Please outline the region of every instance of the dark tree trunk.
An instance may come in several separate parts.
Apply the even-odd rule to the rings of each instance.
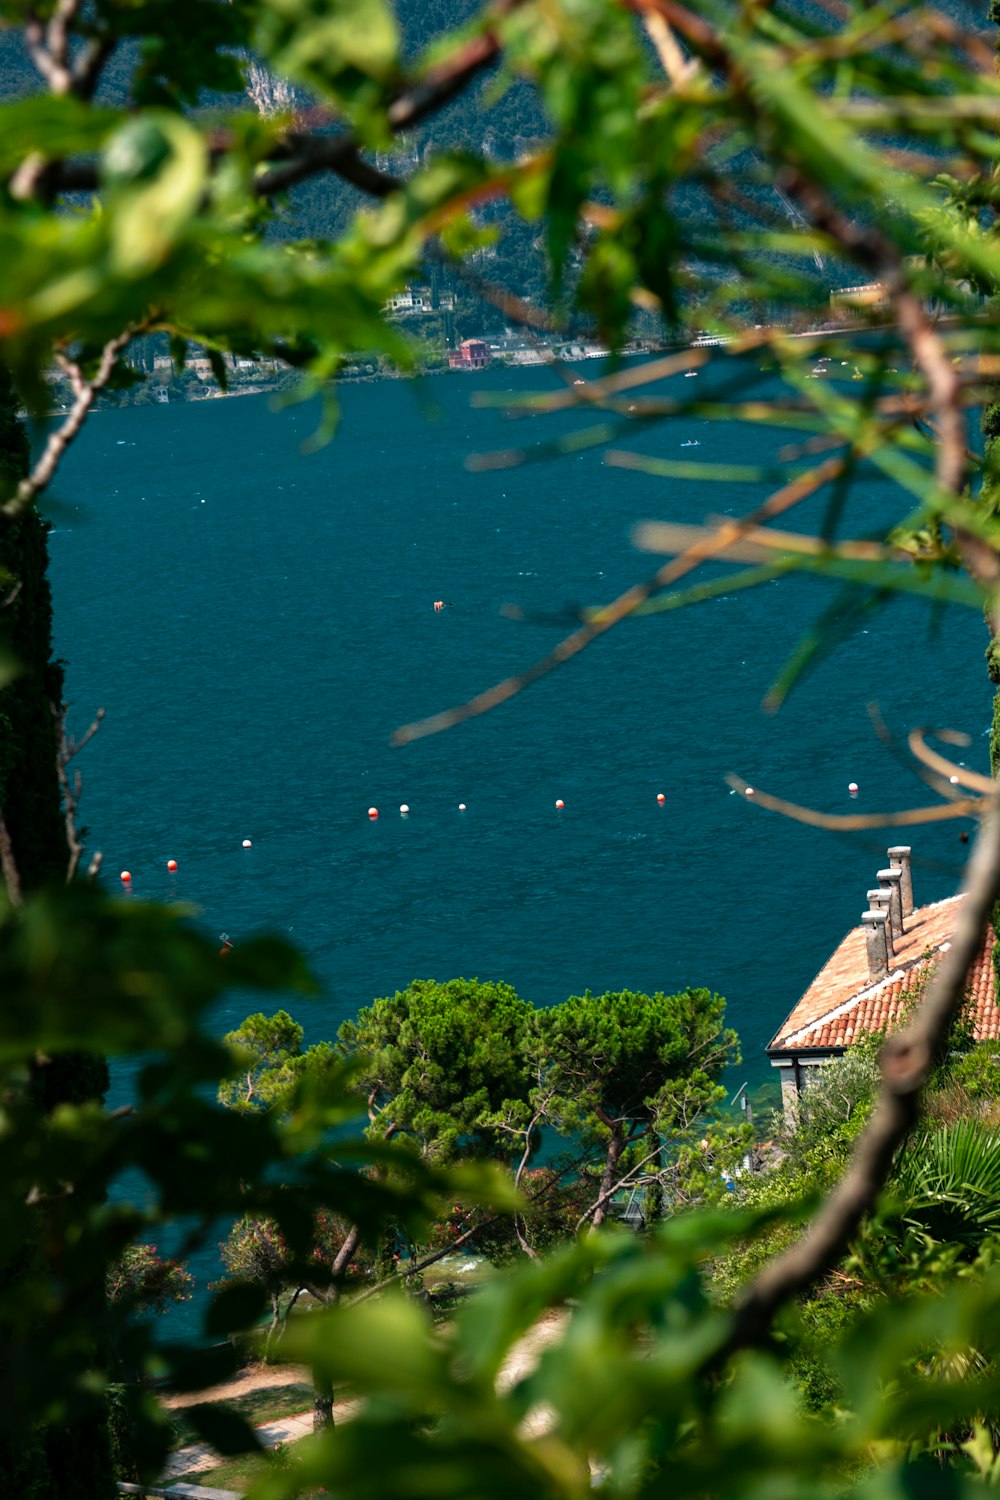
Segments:
[[[618,1174],[618,1167],[624,1144],[624,1137],[620,1126],[613,1126],[608,1148],[600,1192],[600,1199],[592,1221],[594,1228],[599,1228],[606,1221],[612,1188]]]
[[[1,587],[5,605],[0,611],[0,649],[19,663],[20,674],[0,691],[0,800],[22,889],[26,893],[48,880],[65,878],[68,856],[56,762],[57,739],[50,703],[62,704],[62,667],[52,661],[52,610],[48,576],[47,524],[32,507],[16,519],[0,523],[0,567],[10,580]],[[0,366],[0,478],[5,495],[29,471],[28,437],[17,414],[17,396],[7,372]]]
[[[330,1381],[314,1375],[313,1382],[313,1432],[318,1433],[334,1428],[334,1388]]]
[[[62,666],[52,661],[52,611],[48,576],[47,523],[31,508],[13,521],[0,521],[0,568],[6,576],[0,588],[0,653],[17,661],[21,673],[0,691],[0,804],[22,893],[26,896],[45,883],[65,880],[68,852],[57,767],[57,736],[51,705],[62,706]],[[114,1500],[116,1493],[107,1404],[97,1399],[90,1410],[24,1436],[17,1493],[26,1496],[78,1496],[82,1500]],[[109,1081],[104,1059],[84,1053],[62,1053],[36,1065],[29,1084],[35,1109],[46,1115],[60,1104],[102,1099]],[[7,370],[0,365],[0,489],[5,500],[29,469],[29,441],[18,415],[18,398]],[[45,1254],[42,1234],[27,1253]],[[95,1363],[106,1365],[106,1352],[96,1346]],[[95,1325],[103,1312],[96,1292]]]

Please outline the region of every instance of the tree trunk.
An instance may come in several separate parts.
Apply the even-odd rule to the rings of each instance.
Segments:
[[[0,799],[22,888],[25,893],[49,880],[64,880],[69,856],[61,809],[61,797],[56,764],[57,738],[50,703],[62,703],[62,666],[52,660],[52,610],[48,576],[47,524],[32,507],[15,520],[0,522],[0,568],[11,577],[2,586],[4,602],[0,615],[0,644],[21,664],[22,673],[0,691],[0,730],[3,736],[0,757]],[[7,371],[0,367],[0,474],[10,487],[29,472],[28,436],[17,414],[18,399]]]
[[[610,1201],[610,1194],[617,1175],[618,1166],[624,1144],[623,1135],[619,1126],[613,1126],[608,1148],[598,1204],[593,1216],[592,1223],[594,1228],[599,1228],[605,1222]]]
[[[0,691],[0,802],[21,889],[25,897],[43,884],[65,881],[69,856],[57,768],[57,736],[51,706],[62,704],[62,667],[52,660],[52,612],[48,576],[48,525],[32,507],[14,521],[0,521],[0,568],[6,576],[0,588],[0,654],[14,656],[22,667],[22,674]],[[85,1413],[23,1435],[16,1493],[23,1495],[86,1495],[91,1500],[114,1500],[116,1489],[106,1402]],[[30,1078],[30,1097],[40,1115],[49,1114],[62,1103],[102,1102],[109,1081],[105,1059],[77,1051],[38,1060]],[[5,500],[14,484],[29,472],[28,437],[18,415],[18,398],[8,371],[0,365],[0,464]],[[33,1243],[22,1248],[23,1265],[46,1253],[47,1242],[38,1220]],[[95,1325],[100,1325],[104,1291],[99,1283],[93,1294]],[[95,1363],[107,1365],[108,1350],[94,1347]],[[16,1492],[4,1484],[4,1494]]]
[[[272,1320],[265,1341],[265,1360],[269,1356],[272,1344],[281,1325],[280,1295],[272,1290],[271,1297]]]
[[[327,1379],[314,1374],[313,1381],[313,1433],[319,1433],[331,1429],[335,1426],[333,1413],[334,1399],[334,1389],[332,1383]]]

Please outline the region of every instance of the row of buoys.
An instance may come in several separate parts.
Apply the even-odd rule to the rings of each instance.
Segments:
[[[373,806],[368,808],[368,818],[373,822],[379,819],[379,809]],[[133,879],[129,870],[124,870],[119,874],[123,884],[129,885]],[[166,863],[167,870],[172,873],[177,872],[178,866],[176,859],[169,859]],[[852,797],[857,795],[859,791],[858,783],[851,781],[847,789]],[[410,808],[408,804],[404,803],[399,805],[399,814],[404,817],[409,816]],[[656,794],[656,803],[662,807],[666,802],[666,795],[661,792]],[[564,799],[557,798],[554,804],[556,810],[562,810],[566,807]],[[252,849],[252,841],[248,838],[244,838],[241,845],[245,849]],[[744,790],[744,795],[751,798],[754,794],[754,788],[748,785]],[[464,813],[468,806],[463,802],[458,804],[458,810]],[[958,778],[954,775],[950,779],[953,784],[957,784]]]
[[[127,870],[120,871],[120,879],[124,885],[129,886],[132,881],[132,877],[131,872]],[[166,867],[169,872],[174,873],[178,870],[178,862],[174,859],[168,859],[166,862]]]
[[[380,812],[377,807],[373,806],[368,808],[368,817],[372,822],[379,820]],[[404,817],[409,816],[410,808],[408,804],[404,803],[399,805],[399,814]],[[562,810],[566,807],[564,799],[560,798],[555,800],[554,806],[558,810]],[[657,793],[656,800],[661,807],[666,801],[665,793]],[[458,804],[458,810],[464,813],[467,809],[467,805],[463,802]],[[249,847],[249,841],[245,841],[244,847]],[[748,794],[752,795],[752,789],[748,789]]]
[[[848,791],[853,798],[859,794],[859,784],[853,781],[848,784]],[[373,822],[379,818],[379,811],[377,807],[369,807],[368,816]],[[666,802],[666,795],[661,792],[656,794],[656,803],[662,807]],[[409,805],[404,803],[400,805],[399,811],[402,816],[407,816],[410,811]],[[558,798],[554,805],[557,810],[562,810],[566,807],[564,799]],[[753,786],[746,786],[743,794],[749,798],[755,795]],[[461,803],[457,806],[461,812],[467,811],[466,804]],[[957,777],[950,777],[953,784],[957,782]]]
[[[123,869],[120,873],[120,879],[123,884],[127,886],[132,883],[132,876],[130,871]],[[171,858],[166,861],[166,868],[169,873],[176,873],[178,870],[178,860]],[[244,839],[242,845],[245,849],[253,847],[250,839]]]

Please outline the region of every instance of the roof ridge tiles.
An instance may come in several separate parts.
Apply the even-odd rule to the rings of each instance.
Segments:
[[[782,1044],[790,1046],[798,1045],[804,1037],[830,1023],[857,1006],[864,1005],[878,996],[881,992],[906,978],[914,969],[925,966],[948,950],[951,942],[946,942],[931,953],[923,952],[904,966],[898,967],[879,980],[852,994],[849,998],[792,1033],[787,1033],[778,1039]]]
[[[908,955],[894,955],[893,966],[888,974],[875,981],[868,979],[845,995],[823,1008],[820,1013],[803,1020],[791,1031],[789,1026],[815,989],[826,979],[828,984],[833,983],[838,959],[842,959],[844,947],[863,933],[863,927],[855,926],[850,929],[805,992],[767,1048],[768,1052],[801,1046],[809,1034],[822,1032],[824,1028],[852,1010],[873,1000],[917,970],[938,957],[950,947],[952,935],[930,939],[925,945]],[[909,916],[903,939],[919,939],[919,930],[930,916],[961,901],[960,893],[916,908]],[[858,967],[867,969],[867,960],[864,948],[859,947]]]

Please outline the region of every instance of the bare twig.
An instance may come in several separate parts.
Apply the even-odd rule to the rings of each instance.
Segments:
[[[78,834],[75,817],[82,789],[82,779],[78,770],[71,783],[66,769],[75,756],[85,747],[98,731],[105,714],[103,707],[98,710],[92,723],[80,740],[67,736],[65,726],[67,706],[50,703],[50,708],[58,735],[56,760],[57,772],[63,799],[64,817],[69,858],[66,879],[68,885],[74,878],[83,852],[83,845]],[[97,853],[88,873],[90,878],[96,875],[100,865],[101,855]]]
[[[590,1220],[599,1209],[603,1207],[624,1187],[633,1185],[642,1174],[642,1169],[651,1161],[658,1157],[663,1149],[662,1143],[658,1143],[656,1148],[628,1170],[625,1174],[606,1189],[602,1191],[598,1197],[579,1218],[574,1229],[575,1235]]]
[[[17,907],[23,904],[21,883],[8,830],[2,810],[0,810],[0,864],[7,893],[11,905]]]
[[[907,809],[903,811],[867,814],[826,814],[772,795],[750,786],[741,777],[730,775],[725,778],[729,785],[749,802],[779,813],[801,823],[829,830],[849,831],[892,826],[914,826],[969,816],[976,817],[982,812],[984,804],[983,798],[962,798],[928,807]]]
[[[652,577],[629,588],[607,605],[593,613],[587,621],[529,668],[500,682],[461,705],[401,727],[392,734],[391,742],[398,746],[444,730],[493,709],[572,659],[598,638],[636,612],[650,596],[690,572],[701,563],[714,557],[763,521],[794,506],[841,473],[847,461],[845,457],[832,458],[777,490],[757,509],[744,518],[729,521],[659,569]]]
[[[967,868],[955,932],[934,973],[923,1000],[909,1026],[889,1038],[881,1055],[882,1085],[874,1113],[858,1142],[849,1168],[810,1223],[803,1237],[781,1256],[769,1261],[739,1297],[730,1334],[710,1362],[715,1366],[735,1350],[762,1342],[779,1307],[814,1284],[835,1265],[867,1213],[872,1209],[887,1178],[895,1154],[918,1120],[920,1094],[964,1000],[966,981],[1000,890],[1000,793],[993,790]]]
[[[25,39],[29,56],[54,95],[66,95],[72,91],[74,77],[69,55],[69,27],[79,8],[80,0],[59,0],[47,24],[43,23],[36,11],[31,12],[25,27]]]
[[[330,170],[371,197],[382,199],[406,186],[404,180],[379,170],[363,160],[354,137],[346,134],[331,136],[304,135],[296,133],[289,136],[278,157],[287,153],[290,159],[282,165],[272,167],[258,174],[253,183],[254,192],[260,197],[272,197],[321,171]]]
[[[947,780],[944,785],[950,790],[954,784],[989,795],[994,790],[995,784],[991,779],[950,761],[933,750],[926,743],[925,736],[930,733],[947,743],[963,746],[969,743],[968,736],[955,731],[945,729],[931,731],[921,728],[913,728],[908,735],[908,745],[915,758]]]
[[[50,435],[39,459],[28,476],[21,481],[13,497],[0,507],[0,514],[10,519],[15,518],[31,505],[51,482],[62,455],[78,434],[97,394],[106,386],[114,370],[118,357],[136,335],[144,330],[145,325],[134,325],[104,344],[95,374],[87,380],[79,365],[63,354],[56,354],[57,362],[69,377],[75,400],[63,424]]]
[[[648,10],[643,13],[643,24],[656,51],[664,71],[675,89],[681,89],[701,71],[696,59],[686,59],[666,19],[656,11]]]

